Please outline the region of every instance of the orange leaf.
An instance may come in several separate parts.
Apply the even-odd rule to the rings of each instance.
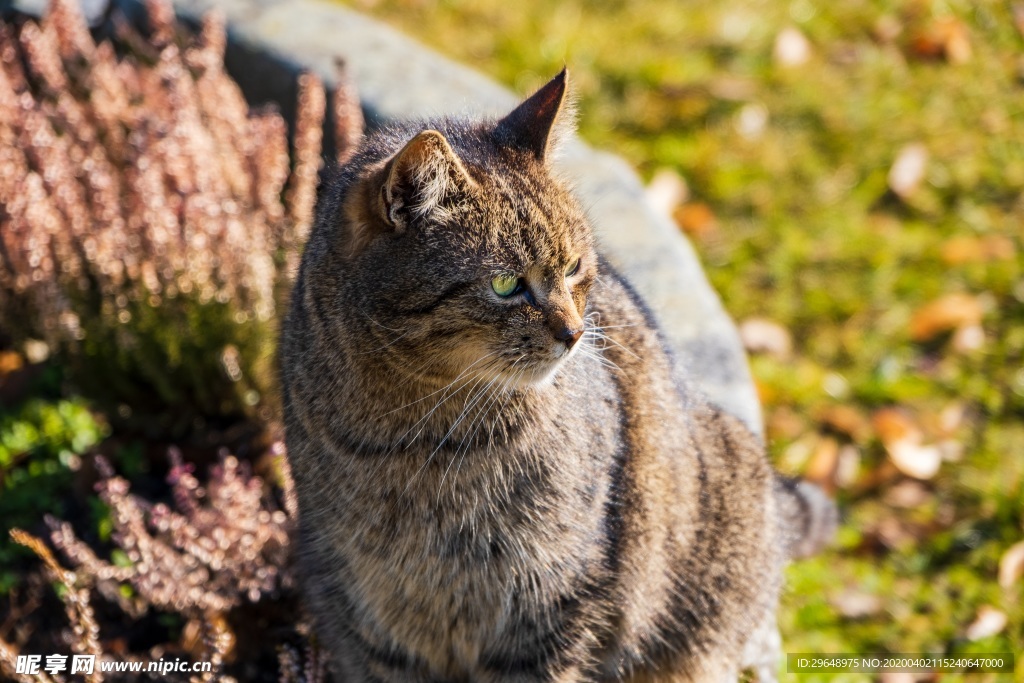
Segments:
[[[972,59],[972,50],[969,33],[966,25],[956,17],[943,17],[933,21],[913,38],[910,48],[913,55],[925,59],[936,59],[943,58],[951,64],[964,64]]]
[[[834,493],[836,488],[834,478],[839,462],[839,443],[834,439],[826,437],[818,440],[804,473],[804,478],[819,485],[829,493]]]
[[[855,441],[863,441],[868,439],[870,435],[870,425],[864,414],[852,405],[841,404],[829,406],[818,412],[818,419],[837,432],[845,434]]]
[[[698,238],[703,238],[711,235],[717,230],[718,224],[715,215],[707,204],[699,202],[693,202],[682,205],[674,214],[675,220],[684,232]]]
[[[980,324],[984,311],[979,299],[967,294],[955,293],[945,295],[925,305],[913,314],[910,324],[910,336],[915,341],[921,342],[930,340],[940,333],[967,326]]]
[[[882,409],[875,414],[873,424],[892,462],[903,474],[919,479],[930,479],[937,473],[942,461],[941,451],[933,445],[924,445],[922,431],[907,415],[896,409]]]
[[[12,351],[0,352],[0,377],[18,370],[23,366],[24,362],[20,354]]]
[[[983,263],[1002,260],[1011,260],[1016,257],[1016,247],[1012,239],[1004,235],[989,235],[982,237],[970,235],[962,235],[951,238],[943,243],[941,250],[941,256],[944,262],[950,265],[959,265],[967,263]]]

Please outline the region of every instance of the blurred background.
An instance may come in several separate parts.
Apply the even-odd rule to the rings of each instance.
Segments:
[[[580,134],[590,144],[622,154],[641,171],[651,202],[669,212],[700,253],[710,279],[740,327],[764,409],[770,455],[780,470],[819,482],[840,501],[844,522],[831,552],[792,566],[780,617],[786,652],[1011,653],[1024,658],[1024,3],[910,0],[657,2],[359,0],[350,4],[525,95],[568,64],[579,99]],[[105,651],[178,652],[242,659],[273,631],[245,635],[293,609],[290,576],[281,566],[290,521],[272,379],[273,337],[295,245],[308,228],[325,102],[316,82],[303,85],[291,157],[284,121],[248,107],[217,65],[224,35],[209,22],[187,50],[165,15],[146,37],[121,29],[118,56],[98,50],[67,16],[40,32],[12,22],[0,34],[0,220],[0,439],[0,596],[0,640],[33,652],[51,645],[62,612],[34,553],[6,538],[15,526],[46,537],[108,607],[99,609]],[[254,556],[209,558],[180,541],[160,504],[178,503],[198,537],[261,538]],[[155,592],[152,567],[139,574],[139,539],[171,558],[155,575],[210,590],[197,596]],[[97,91],[117,106],[86,116],[102,134],[75,134],[76,106]],[[198,228],[179,252],[163,231],[184,215]],[[941,680],[1024,681],[1024,663],[1012,674],[942,675]],[[86,166],[113,178],[99,184],[60,170]],[[63,244],[52,228],[66,218],[80,232]],[[234,653],[202,645],[232,632]],[[79,266],[55,268],[42,243]],[[353,100],[327,102],[343,124]],[[804,675],[799,680],[869,680],[852,675]],[[890,673],[886,683],[940,678]],[[152,201],[153,182],[173,188]],[[176,96],[166,100],[157,85],[171,83]],[[135,169],[158,168],[157,180]]]

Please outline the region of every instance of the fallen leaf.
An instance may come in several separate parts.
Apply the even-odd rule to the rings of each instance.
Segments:
[[[883,409],[874,414],[873,425],[892,462],[902,474],[919,479],[930,479],[936,475],[942,462],[942,453],[935,445],[923,445],[923,434],[914,422],[904,413],[896,409]]]
[[[887,489],[883,495],[883,501],[890,506],[903,509],[913,509],[922,506],[932,498],[932,494],[926,486],[917,481],[909,480],[904,480]]]
[[[892,192],[903,199],[910,197],[917,189],[923,181],[929,158],[929,153],[926,147],[921,143],[910,143],[901,148],[888,174],[888,185]]]
[[[969,62],[972,56],[972,50],[969,32],[965,23],[954,17],[949,17],[938,21],[937,32],[941,35],[943,46],[943,52],[946,59],[953,64],[963,64]]]
[[[716,98],[724,100],[738,102],[747,100],[753,97],[757,91],[757,84],[754,80],[735,76],[723,75],[715,78],[707,84],[708,92]]]
[[[848,436],[853,440],[859,442],[866,441],[871,435],[871,426],[866,416],[854,406],[847,404],[829,405],[817,413],[818,419],[832,429]]]
[[[834,480],[839,461],[839,444],[834,438],[824,437],[818,440],[813,450],[807,465],[803,473],[805,479],[818,485],[828,493],[833,494],[836,488]]]
[[[879,522],[874,532],[879,542],[887,548],[895,550],[912,544],[916,539],[916,535],[909,525],[898,519],[891,517],[887,517]]]
[[[979,324],[983,316],[983,306],[977,297],[961,293],[954,293],[945,295],[923,306],[914,313],[910,322],[910,336],[914,341],[921,342],[930,340],[940,333],[950,331],[957,328]]]
[[[984,263],[1003,260],[1013,260],[1016,256],[1016,247],[1012,239],[1004,235],[987,235],[983,237],[968,235],[959,235],[944,242],[941,248],[941,257],[946,264],[953,265],[961,265],[967,263]]]
[[[966,25],[956,17],[942,17],[933,21],[915,35],[910,45],[911,52],[914,56],[925,59],[938,59],[943,58],[948,62],[954,64],[962,64],[971,60],[972,50],[969,33]]]
[[[985,255],[988,261],[1005,260],[1011,260],[1015,259],[1017,255],[1017,251],[1015,243],[1010,237],[1003,235],[989,235],[983,238],[983,243]]]
[[[920,440],[922,436],[920,430],[912,419],[904,412],[895,408],[884,408],[875,412],[872,418],[872,423],[875,430],[883,444],[908,439]]]
[[[956,330],[951,341],[952,348],[959,353],[964,354],[979,350],[985,345],[985,334],[981,325],[974,324],[958,327]]]
[[[735,126],[738,133],[747,140],[754,140],[759,138],[764,131],[768,121],[768,111],[763,105],[756,103],[751,103],[742,107],[737,114],[735,120]]]
[[[980,608],[975,619],[966,629],[965,636],[968,640],[974,641],[993,636],[998,634],[1006,627],[1008,619],[1005,613],[991,606],[985,605]]]
[[[645,191],[647,202],[658,211],[670,216],[677,210],[680,205],[687,201],[689,194],[688,185],[681,175],[669,168],[660,168],[653,176]]]
[[[739,325],[739,335],[746,350],[752,353],[763,353],[781,358],[788,357],[792,351],[792,339],[788,330],[780,324],[767,318],[753,317],[745,320]]]
[[[858,480],[860,476],[861,464],[861,454],[859,449],[855,446],[851,444],[846,444],[840,448],[838,455],[838,465],[835,472],[834,481],[839,488],[846,489],[852,487]]]
[[[1024,541],[1020,541],[1009,548],[1004,552],[1000,560],[999,567],[999,584],[1004,588],[1008,588],[1019,579],[1024,576]]]
[[[24,364],[22,356],[16,352],[10,351],[0,352],[0,377],[9,374],[22,368]]]
[[[891,43],[902,33],[903,27],[900,21],[894,15],[886,14],[879,17],[876,21],[873,27],[872,32],[876,40],[881,43]]]
[[[923,680],[930,680],[928,676],[923,677],[919,674],[916,674],[904,671],[887,671],[879,674],[879,679],[880,683],[918,683]]]
[[[683,231],[692,236],[699,238],[708,237],[717,231],[718,223],[713,211],[707,204],[700,202],[691,202],[682,205],[674,214],[674,218]]]
[[[831,598],[830,603],[843,617],[850,619],[861,619],[875,615],[881,612],[884,607],[883,600],[876,595],[855,590],[849,589]]]
[[[941,434],[945,436],[950,436],[956,433],[960,428],[964,421],[966,409],[964,403],[958,401],[954,401],[943,408],[939,414],[937,427]]]
[[[921,479],[930,479],[936,475],[942,462],[942,454],[936,446],[925,446],[913,443],[899,442],[885,446],[892,461],[901,472],[909,476]]]
[[[802,65],[810,59],[811,53],[811,44],[800,30],[791,26],[784,29],[777,35],[773,49],[773,60],[778,66],[791,67]]]
[[[941,257],[944,262],[950,265],[960,265],[966,263],[976,263],[984,261],[984,249],[981,239],[975,236],[967,235],[961,235],[949,239],[941,245]]]

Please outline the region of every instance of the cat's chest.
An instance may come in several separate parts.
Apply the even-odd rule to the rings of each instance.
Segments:
[[[603,511],[608,495],[608,480],[598,472],[588,472],[586,485],[575,481],[567,486],[555,485],[538,472],[528,472],[519,479],[503,482],[500,489],[475,478],[472,470],[461,472],[469,486],[458,495],[432,492],[407,500],[402,517],[389,517],[385,512],[365,518],[348,560],[356,579],[350,584],[367,613],[396,642],[404,643],[438,672],[468,675],[482,658],[487,647],[511,637],[521,629],[524,611],[532,614],[535,607],[524,602],[549,603],[581,583],[585,574],[601,564],[604,532]]]

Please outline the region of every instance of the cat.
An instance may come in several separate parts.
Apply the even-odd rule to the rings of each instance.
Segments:
[[[626,279],[603,259],[581,205],[552,170],[552,159],[573,128],[565,70],[499,121],[451,119],[395,125],[367,136],[357,154],[325,183],[282,331],[280,355],[287,447],[299,501],[298,566],[320,641],[331,654],[336,680],[345,682],[726,681],[753,667],[764,680],[773,679],[781,650],[774,617],[785,563],[822,547],[834,526],[834,509],[818,488],[775,474],[759,441],[740,421],[715,408],[686,387],[655,321]]]

